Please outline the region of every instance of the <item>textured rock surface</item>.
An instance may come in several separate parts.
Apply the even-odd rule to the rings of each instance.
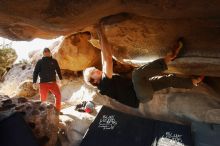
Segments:
[[[37,139],[38,140],[40,145],[49,146],[53,146],[56,144],[57,140],[57,135],[59,122],[59,118],[54,106],[50,104],[46,103],[42,103],[38,101],[29,101],[25,98],[11,98],[13,99],[8,99],[4,100],[0,99],[0,112],[5,114],[9,114],[13,112],[21,112],[24,116],[25,121],[28,123]]]
[[[47,0],[41,0],[32,2],[26,1],[21,6],[19,0],[14,1],[1,1],[0,17],[2,21],[1,22],[1,35],[7,36],[11,38],[18,39],[30,39],[34,37],[44,37],[46,38],[62,34],[69,34],[69,32],[76,32],[80,30],[97,22],[97,20],[103,17],[122,12],[128,12],[132,13],[149,18],[167,19],[188,18],[204,18],[202,19],[217,18],[219,15],[219,1],[215,0],[208,2],[205,0],[200,0],[192,1],[188,0],[184,1],[178,0],[173,0],[169,1],[165,0],[151,0],[147,1],[143,0],[138,1],[134,0],[114,0],[100,1],[102,0],[92,1],[87,0],[79,1],[74,1],[68,0],[64,1],[58,0],[53,1]],[[204,8],[207,10],[204,13]]]
[[[81,32],[79,33],[75,33],[63,38],[56,42],[51,46],[49,47],[51,50],[53,56],[58,62],[62,70],[77,71],[81,71],[87,68],[88,67],[94,66],[98,68],[101,68],[101,61],[100,50],[93,46],[90,42],[91,34],[88,32]],[[128,73],[132,71],[134,67],[133,66],[126,63],[120,62],[119,61],[114,59],[114,72],[117,73]],[[32,64],[35,65],[38,60],[42,58],[42,50],[35,50],[29,54],[30,59]]]
[[[85,33],[78,33],[70,35],[64,38],[64,40],[57,46],[56,47],[56,51],[54,48],[53,52],[54,56],[57,60],[59,64],[61,69],[65,69],[75,71],[81,71],[85,69],[87,67],[94,66],[98,66],[96,65],[100,64],[100,51],[89,43],[90,36],[91,38],[89,31],[88,33],[84,32]]]
[[[32,65],[28,64],[24,64],[20,63],[22,64],[17,64],[13,66],[5,76],[4,78],[4,82],[0,83],[0,93],[2,93],[11,96],[9,97],[20,96],[18,95],[24,96],[31,97],[29,96],[33,95],[37,93],[37,91],[34,91],[31,84],[32,80],[33,69]]]
[[[128,61],[138,61],[145,62],[165,55],[170,49],[177,38],[181,36],[185,38],[186,42],[186,49],[183,55],[185,60],[176,61],[172,63],[169,72],[177,72],[183,74],[203,74],[211,76],[220,76],[219,71],[219,40],[220,28],[219,30],[220,20],[219,22],[220,14],[219,10],[220,4],[218,0],[209,1],[203,0],[187,1],[177,0],[142,0],[138,1],[132,0],[111,0],[103,1],[99,0],[95,1],[84,0],[82,1],[42,0],[32,2],[26,1],[21,6],[19,0],[9,1],[3,1],[0,2],[0,30],[0,35],[13,39],[22,40],[29,40],[36,37],[47,38],[52,38],[61,35],[69,35],[77,32],[90,31],[94,34],[93,25],[102,19],[105,23],[107,37],[114,47],[114,54],[119,60],[128,59]],[[202,62],[196,65],[197,71],[194,66],[200,61],[202,56]],[[71,53],[75,54],[77,49],[74,49]],[[86,63],[81,57],[80,62]]]
[[[201,85],[203,86],[193,88],[192,90],[180,89],[176,89],[172,88],[163,90],[160,91],[155,94],[153,100],[149,102],[142,105],[141,105],[145,114],[145,115],[149,115],[157,119],[162,119],[160,120],[168,119],[168,121],[200,121],[210,123],[220,123],[220,114],[215,113],[220,110],[220,102],[219,98],[212,94],[210,90],[206,85]]]
[[[37,90],[34,90],[32,86],[33,86],[33,84],[32,80],[28,80],[21,82],[17,89],[16,94],[16,96],[21,97],[32,97],[37,94]]]
[[[61,69],[69,70],[74,71],[81,71],[88,67],[93,66],[99,66],[101,61],[100,54],[100,50],[96,48],[89,43],[89,40],[91,36],[89,32],[80,32],[82,33],[77,33],[66,36],[57,41],[49,47],[51,51],[54,58],[57,59]],[[43,57],[42,52],[42,50],[38,50],[30,53],[29,58],[30,56],[31,62],[32,64],[36,64],[37,61]]]
[[[220,21],[213,20],[191,19],[182,18],[176,19],[168,19],[148,18],[141,16],[132,15],[126,14],[120,14],[114,16],[108,17],[103,20],[107,37],[112,45],[114,46],[113,53],[116,58],[120,60],[129,62],[130,61],[136,64],[140,64],[146,62],[165,56],[169,51],[173,49],[174,44],[179,37],[184,37],[184,50],[180,57],[184,57],[176,60],[170,64],[168,72],[173,72],[185,74],[203,74],[211,76],[219,76],[218,71],[220,62],[219,55],[219,40],[215,38],[215,34],[218,37],[220,33],[219,29],[215,29],[215,27],[209,27],[216,24]]]

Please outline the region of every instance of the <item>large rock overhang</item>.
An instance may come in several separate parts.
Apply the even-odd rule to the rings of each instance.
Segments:
[[[202,74],[210,76],[220,76],[220,53],[219,49],[220,45],[219,41],[220,29],[219,30],[220,22],[220,1],[216,0],[209,1],[203,0],[197,0],[193,1],[189,0],[182,1],[182,0],[119,0],[95,0],[83,0],[79,1],[75,0],[44,0],[32,1],[18,0],[10,1],[4,0],[0,2],[0,35],[14,40],[30,40],[37,37],[50,39],[62,35],[68,35],[74,33],[85,31],[90,31],[95,37],[95,32],[93,28],[94,24],[101,20],[104,22],[107,38],[114,47],[113,52],[115,57],[119,60],[123,62],[127,60],[131,63],[139,65],[147,61],[162,57],[171,49],[175,41],[179,37],[185,37],[185,51],[182,58],[178,59],[170,64],[168,72],[191,75],[198,75]]]

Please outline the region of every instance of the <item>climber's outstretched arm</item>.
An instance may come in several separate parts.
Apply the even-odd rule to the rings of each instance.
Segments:
[[[100,23],[97,27],[97,31],[100,42],[101,48],[102,65],[102,70],[106,77],[107,76],[108,78],[112,78],[113,70],[112,52],[112,45],[110,44],[109,43],[106,37],[104,32],[103,27]]]

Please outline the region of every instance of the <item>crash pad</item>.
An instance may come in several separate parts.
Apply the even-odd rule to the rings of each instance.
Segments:
[[[191,130],[190,126],[174,124],[174,123],[163,122],[161,121],[139,117],[117,111],[105,106],[103,106],[99,113],[92,124],[90,126],[82,141],[80,146],[153,146],[192,146]]]

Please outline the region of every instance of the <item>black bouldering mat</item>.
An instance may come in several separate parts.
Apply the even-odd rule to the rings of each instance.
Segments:
[[[0,146],[38,146],[37,140],[35,138],[30,128],[26,123],[23,118],[21,114],[17,113],[16,113],[6,118],[0,122]]]
[[[192,125],[192,129],[194,140],[194,142],[195,146],[220,146],[220,124],[203,123],[201,122],[193,122]]]
[[[148,119],[143,118],[123,113],[112,109],[105,106],[103,106],[93,123],[90,126],[82,141],[80,146],[153,146],[151,145],[158,146],[191,146],[192,142],[190,128],[189,126],[185,126],[169,123]]]
[[[171,123],[159,121],[155,121],[156,125],[155,123],[154,137],[154,141],[152,145],[153,146],[192,146],[193,144],[191,132],[191,128],[190,126],[182,125]]]

